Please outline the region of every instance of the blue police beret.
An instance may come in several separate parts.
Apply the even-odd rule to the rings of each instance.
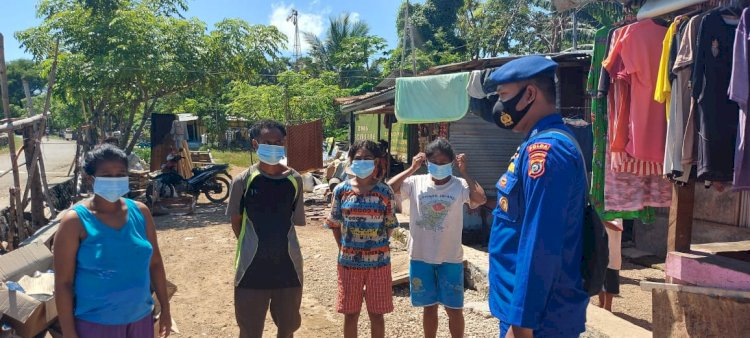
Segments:
[[[498,85],[522,81],[542,75],[554,77],[556,68],[559,64],[543,56],[526,56],[511,61],[493,71],[485,82],[483,88],[486,93],[491,93],[496,91]]]

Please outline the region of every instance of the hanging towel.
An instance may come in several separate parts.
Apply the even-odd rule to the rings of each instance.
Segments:
[[[483,72],[480,70],[475,70],[471,72],[467,89],[469,96],[476,99],[482,99],[487,97],[483,89],[483,83],[484,81],[483,76]]]
[[[410,124],[427,123],[450,122],[459,120],[465,116],[469,107],[469,97],[467,93],[467,86],[469,82],[469,72],[451,74],[406,78],[400,78],[396,79],[395,113],[400,123]]]

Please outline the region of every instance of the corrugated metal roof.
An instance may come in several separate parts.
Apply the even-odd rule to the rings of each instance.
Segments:
[[[341,106],[341,112],[346,113],[367,109],[390,102],[389,101],[395,100],[395,87],[392,87],[385,90],[379,92],[371,93],[371,95],[363,99],[352,102],[352,103]]]
[[[178,116],[178,120],[181,122],[185,122],[194,121],[198,120],[198,116],[192,115],[193,114],[180,113],[182,114],[177,114]]]
[[[513,60],[524,56],[505,56],[493,58],[472,60],[470,61],[439,66],[430,68],[419,74],[422,75],[429,75],[442,74],[474,70],[483,70],[483,69],[499,67]],[[548,57],[555,61],[562,66],[566,66],[570,63],[578,63],[584,60],[590,59],[591,54],[587,52],[577,52],[575,53],[539,54],[542,56]]]
[[[468,158],[469,164],[468,169],[469,173],[483,188],[490,198],[496,196],[497,192],[495,185],[497,181],[508,166],[510,159],[523,140],[524,135],[501,129],[491,123],[485,121],[470,112],[461,120],[450,123],[449,140],[456,154],[464,153]]]
[[[421,76],[443,74],[474,70],[479,70],[498,67],[522,56],[506,56],[502,57],[473,60],[464,62],[432,67],[419,74]],[[361,96],[340,98],[336,99],[338,103],[342,104],[341,109],[343,113],[368,109],[381,105],[386,104],[395,99],[395,87],[391,87],[381,91],[369,93]],[[591,54],[587,52],[578,52],[574,53],[543,54],[542,56],[549,57],[563,67],[580,64],[582,62],[590,60]],[[395,78],[392,82],[395,84]]]
[[[355,115],[370,114],[395,114],[395,109],[394,105],[387,104],[383,104],[378,106],[362,110],[357,111],[354,113]]]

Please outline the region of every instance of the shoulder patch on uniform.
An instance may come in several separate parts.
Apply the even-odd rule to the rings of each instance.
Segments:
[[[504,196],[498,201],[500,209],[504,212],[507,212],[508,210],[508,199]]]
[[[499,182],[498,181],[500,187],[504,189],[507,185],[507,177],[505,173],[500,179]]]
[[[545,171],[546,153],[542,156],[530,157],[529,161],[528,170],[528,176],[533,179],[543,176]]]
[[[548,143],[540,142],[538,142],[527,146],[527,152],[532,153],[540,151],[544,152],[548,152],[551,149],[552,145]]]

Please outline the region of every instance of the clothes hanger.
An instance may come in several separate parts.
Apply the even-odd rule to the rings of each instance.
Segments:
[[[734,0],[729,1],[722,1],[723,5],[718,9],[722,15],[732,16],[738,18],[740,17],[742,9],[742,1]]]

